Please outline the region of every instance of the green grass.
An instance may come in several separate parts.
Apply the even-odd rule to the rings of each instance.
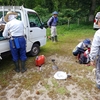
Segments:
[[[41,53],[48,55],[49,55],[53,54],[57,52],[58,53],[64,54],[66,53],[71,54],[71,52],[66,52],[70,50],[71,50],[81,41],[87,38],[91,39],[91,41],[95,32],[95,30],[93,30],[92,25],[92,24],[88,25],[78,26],[73,25],[69,27],[71,27],[70,29],[67,25],[59,26],[57,27],[58,39],[59,42],[57,43],[53,43],[48,39],[47,38],[47,43],[43,48],[42,46]],[[47,36],[50,36],[50,30],[48,27],[47,32]]]

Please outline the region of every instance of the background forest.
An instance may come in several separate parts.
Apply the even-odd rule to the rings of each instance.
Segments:
[[[64,24],[68,23],[68,20],[71,20],[71,22],[75,22],[75,21],[79,20],[87,22],[93,22],[94,16],[99,10],[100,12],[100,0],[0,0],[0,5],[3,5],[1,6],[6,5],[4,6],[8,5],[19,6],[23,5],[25,7],[33,9],[37,11],[41,17],[43,22],[46,22],[51,15],[54,10],[55,12],[55,10],[59,12],[59,24],[62,25],[60,24]]]

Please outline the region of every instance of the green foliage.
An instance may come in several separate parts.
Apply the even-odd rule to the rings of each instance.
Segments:
[[[49,12],[47,7],[46,9],[42,7],[39,5],[35,7],[34,10],[38,12],[39,15],[44,22],[47,20]]]
[[[64,9],[60,11],[64,14],[61,16],[66,16],[67,18],[74,17],[74,16],[76,12],[76,10],[72,9]]]
[[[80,22],[84,22],[88,20],[84,20],[88,18],[83,16],[82,16],[80,12],[79,14],[80,10],[81,9],[76,10],[70,9],[64,9],[58,12],[58,25],[61,25],[68,24],[69,21],[69,25],[71,23],[78,23],[78,17]],[[52,13],[49,13],[49,10],[41,7],[39,4],[38,6],[33,9],[36,10],[38,13],[43,22],[46,24],[48,20],[52,15]]]
[[[67,22],[66,20],[65,22],[63,21],[67,19],[65,18],[74,18],[74,19],[78,18],[87,17],[88,20],[89,15],[92,11],[93,12],[92,14],[94,14],[93,10],[92,8],[94,8],[95,8],[96,5],[96,7],[95,11],[95,14],[98,10],[99,11],[100,0],[97,0],[93,2],[93,0],[83,0],[85,1],[77,0],[41,0],[43,1],[39,0],[0,0],[1,5],[6,5],[4,6],[9,5],[19,6],[23,5],[23,6],[31,9],[35,9],[39,14],[42,18],[42,19],[44,22],[47,21],[51,13],[56,10],[57,11],[59,12],[59,16],[63,18],[59,18],[60,20],[59,19],[59,24],[62,25],[62,24]],[[91,5],[95,5],[93,7],[91,7]],[[97,5],[92,4],[94,3]]]
[[[81,14],[80,16],[79,10],[80,12],[80,9],[76,10],[72,9],[64,9],[60,11],[59,14],[59,25],[67,24],[68,23],[68,19],[71,23],[72,21],[76,22],[77,19],[80,18]],[[79,14],[77,14],[78,12]]]
[[[100,12],[100,6],[98,6],[95,12],[95,14],[98,12]]]
[[[58,25],[59,23],[59,25],[63,25],[68,23],[68,19],[65,17],[59,17]]]

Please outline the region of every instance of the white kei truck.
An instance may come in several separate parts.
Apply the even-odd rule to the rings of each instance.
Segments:
[[[46,43],[46,29],[43,24],[38,15],[37,12],[31,9],[25,8],[22,6],[0,6],[0,18],[4,17],[8,11],[14,11],[18,14],[17,18],[18,20],[22,20],[22,21],[24,24],[24,32],[26,39],[26,52],[31,52],[29,53],[33,56],[37,56],[38,55],[40,51],[40,47],[45,45]],[[2,31],[0,31],[0,59],[2,59],[2,55],[7,52],[10,51],[9,43],[9,39],[6,39],[2,37]]]

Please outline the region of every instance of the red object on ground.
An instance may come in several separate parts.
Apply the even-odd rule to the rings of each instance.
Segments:
[[[37,56],[35,60],[35,65],[41,67],[41,64],[42,66],[45,62],[45,56],[43,55],[39,55],[41,56]]]

